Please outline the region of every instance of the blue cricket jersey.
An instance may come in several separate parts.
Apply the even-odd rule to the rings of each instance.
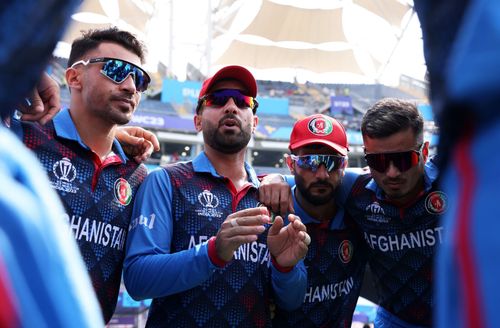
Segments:
[[[200,153],[193,161],[171,165],[150,173],[140,188],[135,202],[133,218],[130,228],[125,263],[124,280],[130,294],[136,299],[153,298],[147,323],[148,327],[271,327],[270,298],[276,298],[280,306],[290,309],[298,307],[303,300],[307,280],[302,261],[289,272],[279,272],[272,263],[266,241],[267,232],[260,235],[257,241],[239,246],[231,262],[222,267],[215,265],[209,255],[211,247],[215,251],[213,239],[226,217],[233,212],[258,206],[258,180],[252,168],[245,163],[250,182],[237,192],[230,180],[218,174],[204,153]]]
[[[50,187],[45,174],[37,160],[11,132],[0,126],[0,286],[2,313],[0,317],[0,327],[103,327],[103,320],[87,274],[75,243],[68,232],[67,223],[61,216],[63,209],[57,196]]]
[[[311,243],[304,263],[306,267],[308,279],[306,293],[300,308],[293,311],[286,311],[277,306],[275,316],[272,324],[277,327],[351,327],[352,318],[363,280],[366,264],[366,246],[363,239],[354,223],[344,210],[344,205],[339,196],[335,198],[337,209],[336,215],[330,220],[322,222],[311,217],[299,205],[295,196],[296,186],[292,190],[295,213],[307,227],[307,231],[311,238]]]
[[[382,324],[390,320],[391,315],[403,322],[401,327],[428,326],[432,324],[433,307],[434,257],[437,247],[442,243],[443,229],[440,218],[441,214],[446,210],[447,202],[447,197],[436,185],[437,169],[431,161],[425,165],[424,182],[424,192],[412,203],[404,207],[396,206],[386,200],[382,189],[378,187],[369,174],[361,175],[354,184],[346,204],[346,209],[352,216],[359,226],[370,251],[369,264],[374,276],[379,299],[380,314],[377,320]]]
[[[114,313],[119,291],[125,248],[125,242],[132,211],[133,198],[140,184],[148,173],[146,167],[127,158],[118,142],[114,141],[112,153],[103,161],[83,143],[73,122],[68,109],[64,109],[50,122],[43,126],[35,123],[14,121],[12,127],[22,138],[25,145],[33,150],[45,169],[51,185],[58,193],[65,209],[64,216],[76,240],[92,281],[93,286],[99,300],[105,321],[109,321]]]

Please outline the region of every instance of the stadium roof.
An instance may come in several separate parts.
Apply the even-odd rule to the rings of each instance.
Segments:
[[[420,35],[408,41],[404,39],[410,24],[415,25],[416,16],[413,11],[412,0],[210,0],[202,5],[196,0],[84,0],[82,6],[73,16],[73,23],[64,39],[68,42],[78,36],[81,30],[112,25],[129,30],[145,40],[154,60],[163,61],[175,73],[175,55],[186,61],[183,66],[189,63],[208,75],[222,65],[239,64],[252,68],[258,78],[267,79],[288,74],[286,79],[291,80],[298,75],[305,74],[307,80],[314,80],[314,76],[324,76],[331,82],[371,83],[381,80],[393,65],[401,66],[401,58],[397,59],[400,48],[416,47],[414,59],[402,54],[406,61],[406,68],[419,66],[423,77],[425,70]],[[182,50],[182,44],[194,44],[195,50]],[[153,25],[152,20],[160,21],[164,25]],[[191,59],[197,51],[200,57],[196,60]],[[185,36],[188,30],[194,31],[189,38]],[[199,11],[207,12],[196,16]],[[190,41],[193,34],[197,38]],[[157,66],[149,62],[150,67]],[[68,49],[62,51],[69,53]]]

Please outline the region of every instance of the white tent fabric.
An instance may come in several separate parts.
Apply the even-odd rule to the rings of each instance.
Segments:
[[[304,9],[287,5],[283,5],[268,1],[263,1],[262,5],[256,17],[246,29],[241,34],[257,35],[273,41],[298,41],[316,44],[330,42],[347,42],[342,26],[342,8],[321,10],[323,9]]]
[[[148,20],[152,17],[154,8],[154,0],[141,1],[142,6],[138,6],[138,2],[131,0],[84,0],[76,12],[72,15],[72,19],[69,27],[63,38],[63,42],[71,43],[74,39],[81,36],[81,31],[90,29],[103,28],[111,26],[116,26],[128,30],[142,38],[146,35]]]
[[[378,1],[366,0],[336,1],[332,7],[324,9],[304,8],[289,5],[283,0],[262,0],[262,4],[256,16],[246,28],[236,36],[225,52],[213,62],[215,69],[223,65],[238,64],[261,70],[285,67],[319,73],[350,73],[362,77],[366,77],[366,81],[374,81],[391,59],[392,51],[397,45],[399,38],[404,31],[403,18],[412,10],[411,6],[396,0],[382,0]],[[372,35],[370,30],[374,22],[381,25],[387,35]],[[354,33],[350,27],[366,24],[365,31]],[[344,21],[353,17],[352,13],[359,13],[363,15],[358,22]],[[380,40],[389,38],[390,47],[382,42],[374,44],[374,40]],[[362,17],[375,16],[368,23]]]
[[[333,72],[342,72],[363,75],[363,72],[357,62],[352,50],[335,51],[335,52],[316,49],[292,49],[273,46],[254,45],[236,40],[232,44],[228,50],[217,60],[216,64],[221,65],[232,63],[236,63],[240,65],[262,69],[287,68],[292,68],[309,70],[316,73]]]
[[[299,81],[333,82],[348,82],[345,73],[358,83],[378,82],[382,76],[396,82],[399,77],[395,71],[411,76],[416,76],[425,71],[422,49],[413,45],[421,41],[418,35],[409,41],[404,36],[407,22],[412,21],[411,26],[420,30],[412,8],[412,0],[210,0],[206,1],[192,0],[83,0],[81,7],[73,16],[73,21],[62,42],[58,45],[55,54],[63,57],[69,55],[69,44],[83,30],[114,25],[130,31],[146,42],[149,54],[145,67],[151,71],[155,70],[159,60],[168,67],[169,73],[183,79],[187,65],[191,64],[206,75],[211,74],[222,65],[239,64],[247,66],[257,73],[257,78],[290,80],[297,77]],[[416,55],[406,52],[400,56],[399,49],[415,49]]]

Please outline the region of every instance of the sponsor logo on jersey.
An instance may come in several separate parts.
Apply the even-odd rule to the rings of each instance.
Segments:
[[[384,210],[377,201],[374,201],[374,202],[365,207],[366,215],[366,219],[369,221],[381,223],[388,223],[390,220],[390,218],[386,216]]]
[[[308,125],[308,128],[310,132],[316,135],[322,136],[326,136],[332,133],[333,129],[332,122],[328,121],[321,117],[317,118],[315,118],[310,121]]]
[[[71,193],[75,193],[80,189],[72,183],[75,179],[77,175],[76,169],[69,159],[64,156],[62,159],[54,163],[53,168],[52,166],[52,171],[57,180],[51,182],[52,187],[58,190],[65,192]]]
[[[132,197],[132,190],[128,181],[122,178],[119,178],[115,181],[114,186],[114,196],[116,201],[122,205],[125,206],[129,205],[131,201]]]
[[[442,214],[446,211],[448,203],[447,197],[445,193],[441,191],[435,191],[433,192],[432,192],[426,197],[425,202],[425,207],[427,211],[431,214]]]
[[[349,263],[352,259],[354,248],[350,240],[343,240],[340,245],[338,249],[338,252],[340,260],[345,264]]]
[[[218,218],[222,217],[222,212],[216,209],[219,205],[219,198],[208,190],[205,190],[198,195],[198,202],[204,207],[201,209],[197,209],[196,211],[199,216],[203,216],[208,217],[210,221],[213,216]]]

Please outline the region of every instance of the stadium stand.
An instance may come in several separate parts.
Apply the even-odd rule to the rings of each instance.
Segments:
[[[383,85],[351,84],[317,84],[308,82],[304,84],[274,81],[258,81],[259,91],[258,101],[260,105],[258,110],[259,122],[248,155],[249,160],[253,162],[260,172],[280,171],[286,173],[286,165],[281,160],[286,152],[291,129],[296,120],[315,113],[322,113],[334,116],[346,127],[351,150],[349,166],[365,166],[360,129],[362,115],[371,104],[384,97],[398,97],[416,102],[425,119],[425,138],[431,141],[431,146],[437,145],[438,129],[433,120],[432,109],[425,97],[416,97],[414,93],[409,93],[403,90]],[[131,124],[142,126],[156,132],[162,144],[162,151],[151,158],[151,165],[193,158],[201,149],[202,140],[193,127],[193,118],[196,99],[201,82],[197,81],[182,82],[169,78],[164,80],[169,86],[158,87],[162,94],[153,93],[144,95]],[[61,85],[61,98],[63,105],[69,105],[69,94],[64,81],[64,72],[66,65],[64,59],[55,58],[48,71]],[[349,103],[347,111],[334,109],[332,105],[332,97],[339,97],[334,99],[347,99]]]

